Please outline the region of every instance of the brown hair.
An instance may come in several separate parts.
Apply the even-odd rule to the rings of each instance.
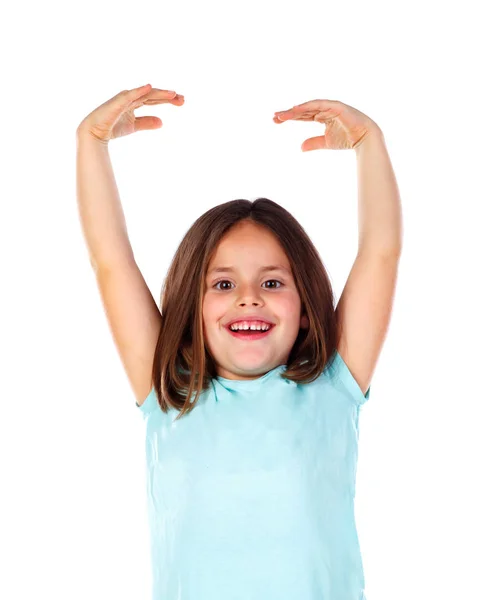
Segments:
[[[254,201],[242,199],[230,201],[214,207],[197,219],[184,236],[171,262],[161,293],[162,322],[153,360],[152,383],[160,406],[166,414],[170,406],[180,411],[178,419],[194,408],[201,392],[208,389],[217,373],[215,362],[205,347],[202,312],[206,273],[212,256],[224,234],[241,221],[246,220],[269,229],[279,240],[290,262],[295,283],[301,299],[302,314],[306,314],[309,319],[309,329],[300,329],[287,361],[287,369],[280,376],[298,383],[310,383],[319,377],[332,358],[338,342],[340,332],[334,305],[334,297],[330,281],[322,261],[314,245],[301,225],[286,209],[266,198],[259,198]],[[195,393],[195,400],[190,400]]]

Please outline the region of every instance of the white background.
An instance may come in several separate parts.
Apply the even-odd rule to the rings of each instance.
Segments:
[[[488,33],[482,3],[401,2],[252,2],[28,2],[8,8],[2,34],[2,155],[0,240],[2,284],[1,329],[1,395],[0,598],[150,600],[151,575],[145,489],[144,423],[110,334],[82,234],[76,202],[76,127],[89,112],[122,90],[149,84],[185,95],[184,106],[142,107],[136,114],[160,116],[164,126],[109,142],[110,153],[136,260],[157,302],[169,263],[186,230],[205,210],[232,199],[267,197],[281,204],[301,222],[320,252],[339,299],[357,250],[357,178],[355,151],[300,151],[302,141],[325,131],[320,123],[273,123],[273,113],[313,99],[341,100],[370,116],[383,130],[402,198],[404,227],[403,251],[391,325],[372,382],[371,398],[361,411],[356,515],[369,600],[489,599],[489,382],[488,255],[489,150]]]

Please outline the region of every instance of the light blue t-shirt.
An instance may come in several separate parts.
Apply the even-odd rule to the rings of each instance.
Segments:
[[[177,409],[162,412],[153,389],[139,408],[146,422],[147,491],[153,579],[151,600],[366,600],[364,574],[354,515],[354,505],[358,444],[358,422],[360,407],[369,399],[370,389],[364,394],[337,351],[331,363],[314,383],[300,385],[280,377],[287,365],[281,365],[255,380],[231,380],[220,377],[213,379],[209,390],[202,393],[194,409],[176,422]]]

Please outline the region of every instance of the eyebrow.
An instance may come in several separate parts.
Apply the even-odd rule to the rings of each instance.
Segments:
[[[285,273],[291,276],[291,271],[287,268],[280,265],[270,265],[259,268],[260,273],[272,271],[280,271]],[[229,267],[219,266],[210,271],[208,275],[221,272],[232,272],[235,270],[233,267]]]

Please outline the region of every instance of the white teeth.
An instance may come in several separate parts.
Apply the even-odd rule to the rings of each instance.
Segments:
[[[254,325],[250,326],[244,325],[233,325],[229,328],[234,331],[243,330],[259,330],[264,331],[268,330],[272,326],[268,325],[264,324],[265,325]]]

